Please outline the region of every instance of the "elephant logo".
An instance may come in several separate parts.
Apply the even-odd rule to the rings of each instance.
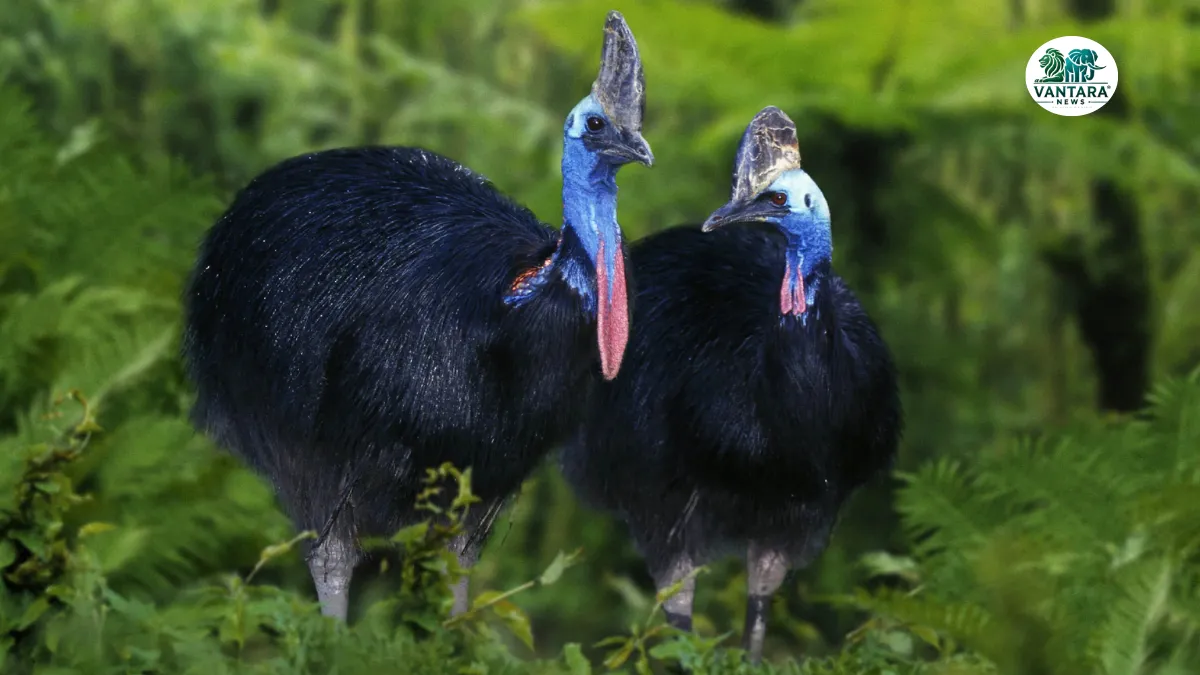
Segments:
[[[1048,48],[1039,60],[1039,64],[1044,72],[1044,77],[1036,79],[1037,83],[1085,83],[1093,80],[1097,71],[1105,67],[1097,63],[1098,54],[1095,49],[1083,48],[1078,48],[1070,50],[1065,58],[1059,49]]]
[[[1065,36],[1048,41],[1036,50],[1027,63],[1026,82],[1030,94],[1041,107],[1057,114],[1067,116],[1080,116],[1094,111],[1106,104],[1115,91],[1117,83],[1117,66],[1111,54],[1101,45],[1089,39],[1076,36]]]

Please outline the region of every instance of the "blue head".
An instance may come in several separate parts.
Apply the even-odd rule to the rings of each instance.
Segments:
[[[607,17],[600,73],[589,95],[579,102],[567,117],[564,127],[564,150],[562,158],[564,227],[575,233],[594,271],[594,276],[578,266],[575,261],[561,261],[563,276],[596,312],[598,336],[603,374],[609,380],[617,374],[628,338],[629,321],[622,238],[616,215],[616,173],[621,166],[633,162],[652,166],[653,155],[641,132],[645,98],[644,76],[634,37],[619,12],[612,11]]]
[[[731,222],[768,222],[779,228],[787,239],[787,264],[781,292],[781,309],[784,314],[803,315],[814,299],[819,283],[814,274],[818,265],[831,260],[832,244],[830,213],[827,201],[817,184],[800,166],[800,156],[794,123],[779,108],[769,107],[761,111],[747,128],[738,150],[734,171],[732,196],[729,202],[711,214],[702,227],[706,232]]]

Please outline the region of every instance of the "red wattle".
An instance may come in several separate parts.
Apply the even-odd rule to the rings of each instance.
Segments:
[[[785,275],[782,283],[780,295],[781,309],[782,314],[786,315],[791,313],[792,307],[792,297],[791,286],[792,270],[790,266],[785,266]]]
[[[603,375],[606,380],[613,380],[619,371],[629,336],[629,325],[628,306],[623,254],[619,249],[614,258],[614,276],[611,282],[611,294],[605,259],[605,244],[601,240],[597,260],[596,273],[598,290],[597,327],[599,350]]]
[[[806,311],[807,307],[803,277],[799,273],[793,285],[793,269],[789,266],[785,266],[785,274],[780,293],[781,312],[785,315],[790,314],[801,315]]]

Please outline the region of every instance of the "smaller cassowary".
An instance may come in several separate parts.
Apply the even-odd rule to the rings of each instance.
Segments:
[[[877,329],[845,282],[833,272],[830,212],[822,191],[801,167],[795,125],[781,110],[768,106],[748,125],[737,152],[731,200],[699,226],[678,226],[647,237],[631,247],[631,275],[637,288],[629,354],[617,379],[600,386],[578,439],[563,450],[563,473],[585,500],[625,520],[659,590],[686,579],[681,590],[664,604],[669,623],[690,631],[694,585],[689,574],[698,566],[732,553],[746,555],[748,586],[745,644],[753,662],[761,659],[769,602],[790,569],[805,566],[825,548],[842,503],[853,491],[892,462],[901,435],[902,412],[892,358]]]
[[[414,508],[426,470],[447,462],[472,471],[472,491],[482,500],[467,515],[465,534],[453,545],[464,567],[473,564],[498,510],[545,456],[575,432],[592,384],[619,372],[629,331],[622,235],[617,220],[616,171],[627,163],[653,164],[651,150],[641,134],[645,86],[636,43],[621,14],[608,14],[599,75],[590,92],[566,117],[563,141],[563,228],[550,228],[471,169],[420,147],[366,147],[329,150],[287,159],[258,175],[240,193],[207,235],[188,283],[183,353],[197,395],[191,416],[197,427],[271,481],[282,504],[299,528],[321,533],[306,555],[324,614],[346,619],[352,573],[363,555],[360,537],[389,535],[424,516]],[[455,587],[454,614],[467,609],[466,578]]]

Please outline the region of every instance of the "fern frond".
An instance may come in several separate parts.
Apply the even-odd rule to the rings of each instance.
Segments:
[[[984,644],[994,623],[994,617],[984,607],[971,603],[947,603],[934,596],[919,592],[906,592],[890,588],[870,593],[859,590],[854,597],[857,606],[876,615],[882,616],[905,626],[928,629],[950,636],[957,642],[977,647]]]
[[[985,541],[989,532],[1004,520],[1006,514],[995,509],[993,504],[981,497],[974,475],[963,468],[960,462],[949,458],[944,458],[927,465],[912,473],[901,475],[907,484],[899,499],[898,508],[904,518],[904,522],[919,554],[925,557],[947,552],[969,550]]]
[[[1121,595],[1111,604],[1108,619],[1093,637],[1093,657],[1104,675],[1138,675],[1144,671],[1144,665],[1150,657],[1153,634],[1167,611],[1169,597],[1174,581],[1174,567],[1169,560],[1160,558],[1140,562],[1126,567],[1119,571],[1115,583]]]
[[[77,517],[82,521],[103,521],[118,525],[114,531],[94,536],[89,546],[96,551],[114,586],[132,592],[167,597],[191,581],[234,567],[253,566],[263,546],[284,538],[291,530],[290,522],[277,508],[272,490],[230,456],[220,454],[180,417],[137,417],[95,441],[81,485],[103,496],[103,500],[83,507]]]

